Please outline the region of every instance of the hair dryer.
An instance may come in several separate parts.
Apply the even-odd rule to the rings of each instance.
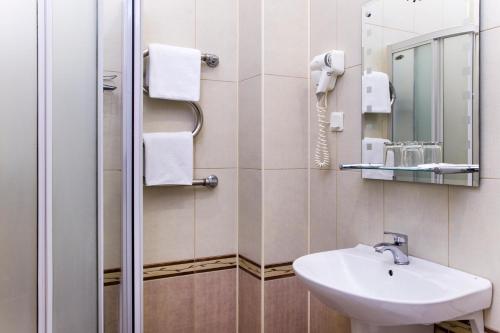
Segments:
[[[310,67],[312,72],[311,77],[316,86],[316,95],[318,100],[317,105],[319,131],[318,132],[318,140],[316,146],[314,160],[316,166],[320,168],[327,168],[330,164],[330,159],[327,136],[327,128],[330,123],[326,120],[328,92],[333,90],[338,76],[343,75],[345,70],[344,63],[344,51],[333,50],[317,56],[312,60]]]
[[[312,61],[310,67],[312,72],[311,75],[313,82],[315,82],[317,88],[316,93],[318,95],[333,90],[338,76],[343,75],[345,70],[344,63],[344,52],[342,51],[332,50],[332,51],[324,53],[315,57]]]

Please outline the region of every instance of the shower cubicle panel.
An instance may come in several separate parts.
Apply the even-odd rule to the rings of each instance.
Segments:
[[[32,333],[37,332],[37,0],[32,0],[0,1],[0,43],[2,47],[0,54],[0,212],[0,264],[2,272],[0,282],[0,332],[15,332]]]

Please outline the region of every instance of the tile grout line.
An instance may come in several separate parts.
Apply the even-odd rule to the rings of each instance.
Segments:
[[[339,211],[340,207],[339,202],[339,186],[338,188],[340,173],[335,170],[335,178],[336,186],[335,190],[336,210],[336,228],[335,226],[336,234],[336,242],[335,246],[337,250],[339,247],[339,224],[340,216]],[[338,1],[336,0],[335,3],[335,48],[338,49],[339,34],[338,29],[339,31],[338,21],[339,23],[339,12]],[[335,132],[335,152],[336,164],[339,162],[338,151],[339,153],[339,132]],[[334,103],[335,111],[341,112],[338,107],[338,96],[337,91],[334,91],[334,97],[335,101]],[[337,165],[335,167],[337,170]]]
[[[308,182],[307,203],[307,214],[308,218],[307,235],[307,253],[311,253],[311,226],[312,224],[311,215],[311,149],[311,83],[310,72],[308,72],[307,101],[307,113],[308,115],[307,120],[308,124],[307,147]],[[307,17],[308,21],[307,25],[308,27],[308,56],[307,63],[311,58],[311,0],[308,0],[308,13]],[[307,332],[311,333],[311,294],[308,290],[307,295]]]
[[[239,304],[240,296],[239,270],[240,266],[239,257],[239,216],[240,218],[239,209],[239,196],[240,186],[239,182],[240,178],[240,164],[239,160],[240,148],[240,86],[241,83],[240,78],[240,4],[241,0],[238,0],[236,4],[236,72],[237,79],[236,90],[236,166],[237,164],[236,173],[236,227],[235,232],[236,264],[235,284],[236,286],[236,314],[235,331],[239,333],[240,312],[240,308]]]
[[[260,81],[261,99],[260,101],[261,125],[264,129],[265,109],[265,46],[265,0],[260,0],[260,19],[261,25],[260,38],[261,52],[260,56],[261,64],[261,74]],[[265,254],[265,191],[264,189],[265,185],[265,177],[263,171],[265,167],[265,131],[261,130],[261,171],[260,169],[261,176],[261,219],[260,223],[261,227],[261,272],[264,272]],[[265,285],[264,274],[261,274],[260,289],[261,287],[261,310],[260,308],[261,333],[265,333]]]

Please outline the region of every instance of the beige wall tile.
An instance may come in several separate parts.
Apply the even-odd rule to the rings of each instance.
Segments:
[[[481,177],[490,178],[500,178],[500,171],[498,167],[500,163],[500,152],[498,148],[498,143],[500,140],[500,132],[497,125],[500,120],[500,116],[498,112],[500,105],[500,97],[498,93],[498,88],[500,84],[500,57],[497,56],[500,51],[500,28],[496,28],[481,33],[481,125]]]
[[[311,253],[336,249],[337,226],[336,222],[337,206],[337,197],[336,199],[337,190],[336,177],[337,175],[335,171],[325,170],[310,170],[310,249]]]
[[[258,279],[240,269],[238,272],[239,285],[238,283],[238,308],[239,314],[238,329],[239,333],[257,333],[261,331],[261,294],[262,296],[261,287],[261,280]]]
[[[307,300],[308,294],[304,286],[295,277],[266,281],[264,285],[264,299],[265,301],[264,308],[265,332],[273,332],[302,333],[307,332],[307,312],[308,304]]]
[[[193,131],[195,124],[192,108],[187,104],[188,103],[154,99],[144,96],[143,117],[143,127],[145,133],[152,132],[186,131]]]
[[[262,231],[262,171],[256,170],[241,169],[239,172],[238,196],[239,200],[238,209],[239,218],[238,231],[238,239],[239,245],[238,253],[257,263],[261,263]]]
[[[490,29],[496,27],[500,27],[500,17],[498,14],[500,11],[500,2],[497,0],[480,0],[481,4],[480,3],[481,11],[481,30]]]
[[[239,3],[239,80],[244,80],[260,74],[262,74],[262,54],[262,41],[261,28],[262,24],[261,1],[249,0],[240,0]]]
[[[237,84],[229,82],[202,81],[201,104],[204,116],[204,124],[202,130],[194,140],[195,148],[195,168],[234,168],[237,164],[237,121],[238,117]],[[195,120],[192,109],[187,103],[160,100],[156,100],[145,97],[144,102],[144,132],[192,131],[195,126]]]
[[[361,64],[361,6],[365,0],[350,0],[348,1],[339,1],[337,7],[337,46],[339,50],[344,50],[346,58],[345,61],[346,67],[356,66]]]
[[[195,140],[195,168],[233,168],[237,166],[238,107],[237,96],[237,83],[208,81],[203,81],[202,85],[201,100],[200,104],[203,110],[204,118],[204,124],[201,131]]]
[[[189,275],[148,281],[144,281],[144,333],[194,333],[195,313],[195,295],[194,274]]]
[[[301,256],[307,253],[308,204],[307,203],[308,179],[306,170],[298,169],[300,170],[268,170],[264,171],[264,238],[264,259],[265,265],[292,261]]]
[[[119,0],[111,0],[103,2],[103,18],[102,22],[104,31],[102,32],[103,40],[103,63],[104,70],[122,72],[122,40],[123,18],[123,1]]]
[[[219,56],[221,61],[217,68],[211,68],[207,66],[202,66],[202,75],[203,79],[233,81],[237,81],[238,77],[237,42],[238,35],[237,26],[237,8],[238,2],[233,0],[196,0],[196,47],[203,52],[215,54]]]
[[[308,0],[265,0],[264,5],[264,73],[269,74],[302,77],[307,78],[309,73],[308,44]]]
[[[315,57],[314,56],[337,48],[337,4],[339,0],[310,0],[310,7],[310,58]]]
[[[400,232],[409,235],[409,251],[411,255],[422,258],[445,265],[448,265],[448,186],[414,184],[390,182],[384,182],[384,231]],[[392,241],[391,236],[386,236],[387,241]]]
[[[194,189],[191,187],[144,187],[144,263],[149,264],[194,259]]]
[[[259,76],[240,82],[239,87],[239,97],[238,101],[239,105],[239,167],[244,168],[249,168],[258,169],[262,167],[262,104],[261,97],[262,77]]]
[[[264,81],[265,88],[264,99],[264,117],[263,121],[264,135],[264,166],[266,169],[289,168],[307,168],[308,124],[308,79],[281,77],[267,75]]]
[[[212,174],[217,175],[220,183],[216,189],[198,188],[195,191],[195,227],[196,233],[195,256],[198,258],[234,254],[237,252],[236,246],[237,242],[237,174],[236,169],[198,169],[194,171],[196,178],[202,179]]]
[[[200,333],[211,333],[215,332],[226,333],[236,332],[236,313],[237,309],[236,298],[236,269],[225,270],[195,274],[194,277],[195,294],[194,298],[195,320],[195,332]]]
[[[344,131],[337,134],[337,161],[339,164],[346,163],[361,163],[361,137],[362,139],[361,126],[361,66],[357,66],[347,70],[343,77],[339,79],[336,90],[337,108],[337,112],[344,112]]]
[[[146,48],[151,43],[161,43],[184,47],[195,47],[195,37],[196,33],[195,28],[195,0],[185,0],[181,1],[175,0],[165,0],[161,1],[153,0],[147,0],[143,2],[143,11],[142,15],[143,19],[143,47]]]
[[[338,197],[337,234],[337,248],[346,248],[355,246],[360,243],[368,245],[373,245],[383,240],[383,185],[381,181],[362,180],[360,174],[355,172],[339,172],[337,178]]]
[[[104,171],[104,201],[104,269],[120,268],[121,266],[122,253],[121,242],[122,235],[121,231],[122,215],[122,171]]]
[[[500,225],[497,220],[500,215],[500,180],[482,180],[481,187],[477,189],[473,189],[458,187],[450,187],[450,266],[489,279],[496,286],[500,285],[500,267],[496,258],[500,252],[500,243],[497,238],[500,233]],[[496,330],[500,330],[500,292],[495,288],[492,309],[486,312],[486,326]]]
[[[104,287],[104,331],[107,333],[120,333],[120,291],[121,285],[113,285]]]
[[[311,295],[310,298],[310,326],[311,324],[310,331],[312,333],[350,333],[350,319],[339,314],[321,302],[315,297]]]

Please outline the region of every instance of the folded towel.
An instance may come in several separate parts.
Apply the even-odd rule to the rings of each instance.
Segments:
[[[362,140],[362,164],[384,164],[384,149],[385,143],[389,143],[390,141],[385,139],[377,138],[366,138]],[[362,170],[362,177],[368,179],[393,180],[394,171],[368,170]]]
[[[201,61],[201,54],[199,50],[158,44],[151,44],[149,47],[149,64],[146,81],[149,88],[149,97],[154,98],[183,101],[199,101],[200,97]]]
[[[389,78],[387,74],[380,72],[373,71],[369,73],[365,71],[362,77],[362,113],[391,113]]]
[[[150,133],[144,134],[145,158],[145,182],[147,186],[162,185],[192,185],[193,177],[193,136],[191,132],[175,132],[173,133]]]

